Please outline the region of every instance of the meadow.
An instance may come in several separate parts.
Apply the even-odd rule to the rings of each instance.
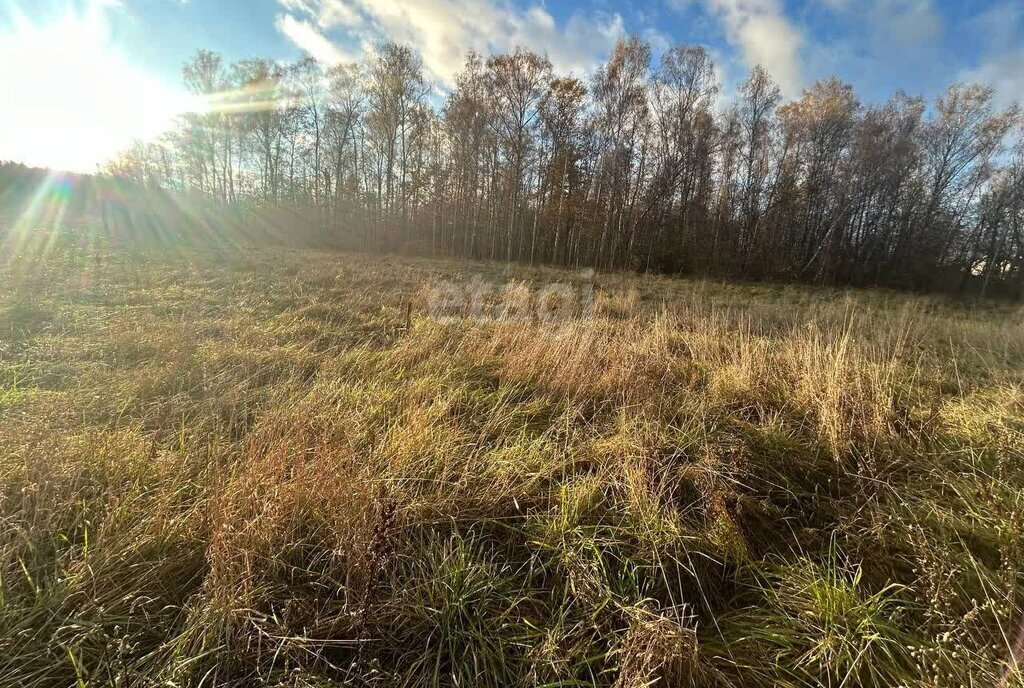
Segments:
[[[281,248],[127,251],[43,245],[5,253],[0,269],[0,686],[616,686],[1023,686],[1024,575],[1024,312],[1017,306],[868,291],[734,284],[622,273],[587,275],[522,266]],[[593,282],[593,309],[561,319],[438,316],[429,309],[434,285],[468,283],[476,276],[532,294],[545,284]]]

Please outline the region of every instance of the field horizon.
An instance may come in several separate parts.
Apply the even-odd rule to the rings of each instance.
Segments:
[[[289,248],[114,250],[58,242],[44,250],[9,251],[0,267],[0,597],[0,684],[14,686],[707,686],[1018,686],[1024,612],[1024,322],[1020,306],[866,290],[716,282],[665,276]]]

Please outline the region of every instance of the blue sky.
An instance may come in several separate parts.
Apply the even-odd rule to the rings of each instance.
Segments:
[[[14,94],[14,109],[0,115],[0,159],[25,158],[34,163],[89,167],[89,160],[130,136],[148,135],[164,126],[174,111],[188,105],[179,83],[181,63],[199,48],[215,49],[230,60],[259,56],[287,60],[308,52],[325,62],[357,59],[382,39],[410,43],[422,53],[429,77],[442,89],[457,71],[468,47],[487,54],[521,45],[548,54],[559,69],[585,75],[601,61],[618,36],[635,32],[649,39],[657,53],[675,43],[698,43],[708,46],[716,59],[727,96],[754,63],[764,63],[790,97],[817,79],[834,74],[853,83],[863,102],[880,102],[899,89],[931,98],[957,79],[992,83],[1003,103],[1024,99],[1024,2],[1020,0],[649,0],[626,3],[607,0],[167,0],[0,0],[0,92]],[[91,120],[91,128],[69,131],[67,138],[92,136],[96,145],[64,162],[32,150],[57,148],[57,144],[36,142],[43,122],[71,127],[74,113]]]

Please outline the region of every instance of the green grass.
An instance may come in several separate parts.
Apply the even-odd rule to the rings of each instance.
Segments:
[[[594,316],[569,322],[433,320],[426,310],[430,284],[479,276],[498,282],[579,282],[580,275],[547,269],[278,249],[204,253],[110,253],[97,260],[56,249],[46,257],[5,256],[0,273],[0,682],[12,686],[732,686],[1022,686],[1012,653],[1024,616],[1024,324],[1021,309],[999,304],[969,305],[901,294],[716,283],[621,274],[597,275]]]

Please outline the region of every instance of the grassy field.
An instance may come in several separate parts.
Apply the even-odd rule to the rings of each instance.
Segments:
[[[962,304],[886,293],[736,285],[628,275],[596,275],[593,311],[565,320],[432,317],[432,289],[447,280],[466,285],[475,275],[526,292],[556,280],[580,286],[583,275],[494,265],[285,250],[107,253],[55,248],[47,256],[5,255],[0,279],[0,686],[618,686],[1020,686],[1024,575],[1024,314],[1011,306]]]

